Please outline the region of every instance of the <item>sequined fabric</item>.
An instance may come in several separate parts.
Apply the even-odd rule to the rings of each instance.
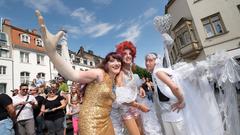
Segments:
[[[102,82],[97,82],[95,81],[89,84],[88,85],[86,89],[85,94],[83,101],[85,101],[81,104],[80,108],[81,110],[79,114],[79,120],[80,118],[79,124],[80,134],[83,135],[114,135],[114,130],[112,124],[111,117],[110,119],[110,114],[112,106],[112,102],[115,100],[115,96],[112,91],[112,81],[107,73],[104,76],[104,81]]]

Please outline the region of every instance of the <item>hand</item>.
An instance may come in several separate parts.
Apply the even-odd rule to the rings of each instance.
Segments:
[[[48,30],[44,22],[43,16],[41,16],[41,14],[39,10],[37,10],[35,11],[37,18],[38,16],[38,22],[40,26],[41,30],[42,37],[44,44],[44,45],[46,49],[48,54],[55,52],[56,52],[56,46],[59,40],[60,40],[64,33],[63,31],[59,31],[56,35],[51,34]]]
[[[142,88],[140,88],[139,93],[140,97],[144,98],[146,95],[145,90]]]
[[[150,110],[147,106],[143,104],[139,104],[138,106],[138,110],[139,109],[143,112],[149,112]]]
[[[177,109],[177,113],[182,109],[185,107],[185,102],[183,101],[177,101],[179,102],[175,103],[171,106],[172,110],[172,111],[176,111]]]
[[[26,102],[32,105],[33,106],[35,106],[35,102],[31,101],[28,101],[30,102]]]
[[[21,102],[17,105],[25,105],[29,102],[22,101],[24,102]]]
[[[53,110],[47,109],[46,109],[41,112],[48,113],[46,112],[51,112]]]
[[[55,108],[51,109],[51,111],[56,111],[57,109],[58,108]]]

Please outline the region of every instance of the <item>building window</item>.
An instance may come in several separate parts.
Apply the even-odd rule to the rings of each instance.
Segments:
[[[80,63],[80,58],[79,58],[74,59],[78,62],[76,63]]]
[[[44,56],[42,55],[37,54],[37,64],[44,65]]]
[[[6,73],[6,66],[0,66],[0,75],[5,75]]]
[[[7,58],[9,57],[9,51],[7,50],[0,49],[0,57]]]
[[[23,63],[29,63],[29,53],[25,52],[20,52],[20,61]]]
[[[178,44],[180,48],[192,43],[194,39],[191,39],[191,34],[193,34],[188,31],[193,31],[191,27],[189,26],[190,27],[185,26],[184,27],[176,32],[177,37],[176,41],[177,39],[177,44]]]
[[[70,58],[75,59],[75,55],[74,54],[70,54]]]
[[[186,31],[182,33],[178,35],[178,36],[180,43],[180,44],[182,47],[187,45],[191,43],[192,41],[191,40],[190,33],[187,31]]]
[[[226,32],[223,22],[219,13],[212,15],[203,19],[202,20],[202,24],[203,22],[204,29],[208,38],[211,37],[218,35],[219,35]]]
[[[45,73],[40,72],[41,73],[36,74],[43,80],[45,80]]]
[[[2,41],[7,42],[7,38],[6,34],[1,32],[0,35],[0,41]]]
[[[80,71],[84,71],[84,69],[80,68]]]
[[[30,36],[26,34],[21,34],[20,37],[21,42],[28,43],[30,43]]]
[[[43,42],[40,38],[36,38],[38,39],[35,39],[35,44],[40,47],[43,47]]]
[[[93,62],[90,62],[90,66],[93,66]]]
[[[240,13],[240,4],[238,5],[237,6]]]
[[[75,69],[75,66],[72,66],[73,69]]]
[[[87,64],[87,60],[83,60],[83,62],[86,66]]]
[[[30,77],[30,73],[28,72],[21,72],[20,75],[20,82],[23,83],[29,83]]]
[[[6,88],[7,84],[5,83],[0,83],[0,93],[6,93]]]

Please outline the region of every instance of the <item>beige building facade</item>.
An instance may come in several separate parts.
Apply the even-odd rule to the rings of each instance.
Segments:
[[[170,33],[174,40],[175,41],[172,47],[168,49],[169,51],[170,59],[172,64],[181,61],[191,62],[205,59],[207,56],[212,54],[218,51],[225,50],[232,56],[238,59],[240,55],[240,0],[182,0],[169,0],[169,1],[165,8],[165,12],[171,14],[173,20],[171,29]]]

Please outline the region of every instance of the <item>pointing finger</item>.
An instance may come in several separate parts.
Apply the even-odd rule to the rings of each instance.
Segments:
[[[35,13],[38,18],[38,22],[40,26],[43,25],[45,25],[43,17],[38,9],[37,11],[36,9]]]

